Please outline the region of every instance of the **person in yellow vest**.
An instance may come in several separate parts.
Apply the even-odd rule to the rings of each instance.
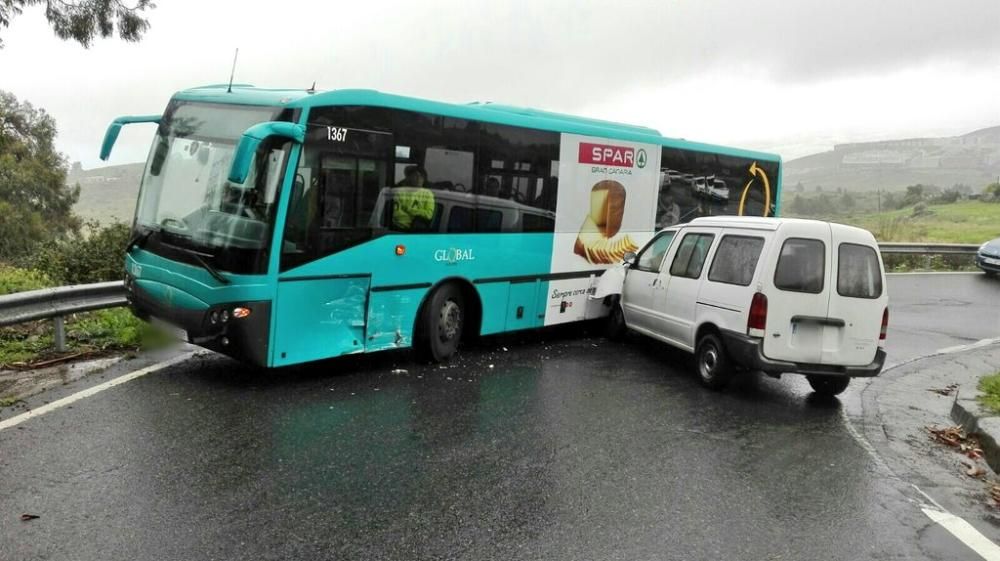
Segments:
[[[393,210],[392,221],[394,229],[403,230],[426,230],[433,220],[435,209],[435,197],[433,192],[425,186],[426,182],[426,172],[421,166],[413,165],[407,167],[404,172],[406,178],[398,184],[393,196]]]

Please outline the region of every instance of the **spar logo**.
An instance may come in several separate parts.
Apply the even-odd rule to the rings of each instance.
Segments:
[[[606,166],[625,167],[630,168],[634,167],[643,168],[647,165],[647,155],[644,149],[636,150],[630,147],[580,142],[578,163]]]

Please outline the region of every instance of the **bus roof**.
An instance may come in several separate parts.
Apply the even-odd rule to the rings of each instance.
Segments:
[[[390,94],[368,89],[350,89],[323,91],[257,88],[247,84],[233,84],[230,93],[228,84],[214,84],[180,91],[173,97],[184,100],[217,103],[281,106],[295,108],[305,108],[324,105],[355,105],[378,106],[514,126],[656,144],[667,147],[723,154],[769,161],[780,161],[780,155],[701,143],[664,137],[655,129],[534,109],[487,102],[456,104]]]

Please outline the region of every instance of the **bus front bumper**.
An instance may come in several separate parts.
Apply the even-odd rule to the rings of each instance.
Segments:
[[[253,365],[267,367],[269,359],[269,329],[271,310],[271,301],[234,302],[215,305],[205,309],[191,309],[168,305],[145,289],[139,283],[127,278],[125,284],[129,306],[134,315],[147,322],[162,322],[184,331],[186,341],[232,357]],[[237,307],[249,308],[251,315],[238,319],[232,317],[232,310]],[[226,322],[221,319],[223,310],[231,316]],[[213,314],[216,320],[212,322]]]
[[[763,355],[762,340],[742,333],[724,330],[722,334],[726,350],[731,359],[739,365],[751,370],[761,371],[771,375],[779,375],[783,373],[793,373],[809,375],[841,376],[852,377],[875,377],[882,371],[886,356],[885,350],[879,346],[872,362],[868,365],[858,366],[844,366],[821,364],[812,364],[773,360]]]

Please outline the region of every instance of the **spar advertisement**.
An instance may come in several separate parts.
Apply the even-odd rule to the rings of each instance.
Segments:
[[[661,148],[655,145],[562,133],[560,145],[559,184],[554,241],[550,267],[551,274],[594,271],[592,276],[550,281],[545,316],[545,326],[599,316],[605,312],[600,303],[588,301],[587,297],[602,269],[621,262],[625,253],[637,251],[651,236],[654,228]]]

